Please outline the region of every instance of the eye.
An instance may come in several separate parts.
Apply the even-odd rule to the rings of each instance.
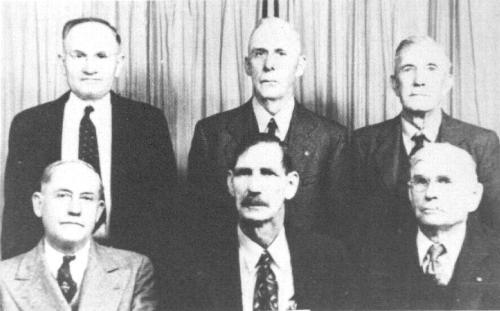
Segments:
[[[107,59],[108,57],[108,55],[106,53],[102,52],[96,54],[97,58],[102,59]]]
[[[418,185],[426,185],[427,183],[427,179],[422,176],[415,176],[413,179],[413,184]]]
[[[277,176],[277,175],[273,170],[265,168],[261,169],[261,174],[265,176]]]
[[[430,71],[434,71],[438,70],[438,66],[433,64],[429,65],[428,64],[427,69]]]
[[[94,196],[92,195],[82,195],[81,198],[82,199],[86,201],[92,201],[94,200]]]
[[[414,68],[415,67],[410,65],[406,65],[402,67],[401,67],[400,71],[403,72],[409,72],[413,70]]]
[[[441,176],[437,178],[437,182],[441,184],[450,184],[451,182],[450,178],[446,176]]]
[[[70,193],[66,192],[57,192],[56,194],[56,198],[69,198],[71,197]]]

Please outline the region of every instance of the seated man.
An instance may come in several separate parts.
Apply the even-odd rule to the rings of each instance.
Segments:
[[[500,247],[497,239],[484,229],[474,215],[468,215],[477,209],[483,192],[483,186],[478,181],[475,162],[467,151],[447,143],[430,143],[414,155],[410,160],[411,168],[408,192],[413,212],[416,217],[417,228],[404,239],[397,241],[381,241],[386,248],[379,248],[377,255],[370,263],[369,282],[365,282],[368,288],[368,308],[399,309],[500,309]]]
[[[228,188],[235,202],[238,222],[227,225],[224,231],[211,235],[205,251],[197,250],[201,258],[200,266],[194,280],[190,300],[196,302],[195,310],[261,310],[324,309],[346,308],[348,299],[350,295],[348,262],[341,244],[335,240],[285,225],[285,201],[293,198],[297,190],[299,179],[298,173],[292,169],[291,161],[281,141],[273,135],[260,133],[247,139],[236,149],[235,158],[227,177]]]
[[[34,214],[41,219],[44,227],[44,236],[34,249],[0,263],[0,309],[15,310],[156,310],[157,302],[152,264],[147,257],[136,253],[102,246],[92,240],[92,232],[104,206],[102,184],[98,174],[91,166],[80,160],[58,161],[48,166],[44,171],[41,181],[41,189],[32,196]]]

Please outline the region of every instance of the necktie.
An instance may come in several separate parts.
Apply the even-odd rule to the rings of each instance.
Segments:
[[[432,277],[433,280],[439,285],[447,285],[440,280],[440,269],[442,268],[440,264],[440,257],[446,253],[446,249],[443,244],[432,244],[429,249],[424,260],[423,265],[424,273]]]
[[[418,134],[420,135],[415,135],[411,138],[415,143],[415,144],[411,151],[409,155],[409,157],[413,156],[414,154],[424,146],[424,141],[427,140],[426,136],[423,134]]]
[[[267,126],[268,130],[268,134],[270,134],[276,136],[277,125],[274,119],[275,118],[271,118]]]
[[[70,303],[77,290],[77,286],[72,278],[69,265],[70,261],[74,260],[76,256],[63,256],[63,262],[61,266],[58,270],[57,281],[62,292],[67,301]]]
[[[272,259],[269,253],[266,250],[261,256],[257,264],[258,269],[254,293],[253,310],[256,311],[278,311],[278,286],[276,278],[274,273],[271,269],[270,264],[271,266]]]
[[[92,165],[96,171],[100,174],[99,153],[98,146],[97,142],[96,129],[91,119],[90,120],[90,115],[95,109],[91,106],[86,106],[84,111],[84,115],[81,120],[80,124],[79,133],[79,153],[78,158]]]

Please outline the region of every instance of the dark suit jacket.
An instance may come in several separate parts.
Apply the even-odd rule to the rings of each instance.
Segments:
[[[354,278],[342,244],[334,239],[329,239],[324,236],[301,231],[296,228],[286,230],[287,239],[290,251],[295,293],[295,299],[298,309],[327,310],[351,308],[352,285]],[[181,310],[242,310],[238,244],[236,226],[229,226],[234,230],[227,230],[220,234],[212,241],[208,242],[207,252],[202,254],[198,252],[200,265],[196,272],[191,271],[189,277],[191,282],[188,286],[191,299]]]
[[[476,219],[472,218],[468,221],[466,237],[456,264],[452,279],[448,286],[452,286],[450,309],[500,309],[500,242],[497,237],[491,235],[490,231],[484,230]],[[366,309],[425,309],[429,307],[423,305],[415,304],[415,295],[419,295],[422,291],[416,290],[416,281],[421,275],[421,270],[419,266],[416,244],[416,229],[402,238],[389,241],[380,248],[378,254],[369,259],[367,279],[363,284],[366,290],[364,296]],[[420,301],[420,304],[426,304],[426,301]],[[440,306],[439,309],[445,309],[445,306]]]
[[[153,266],[147,257],[135,253],[102,246],[92,242],[89,254],[89,262],[79,292],[79,310],[104,310],[108,311],[151,310],[157,310],[157,295],[155,288]],[[28,252],[0,263],[0,310],[72,310],[62,294],[55,278],[51,275],[43,257],[43,245],[41,241],[38,246]]]
[[[354,197],[357,201],[355,205],[357,212],[358,233],[360,238],[367,238],[374,237],[373,232],[387,229],[388,238],[395,233],[400,233],[415,226],[415,218],[410,209],[406,181],[398,180],[400,175],[406,173],[408,177],[409,161],[407,156],[401,157],[400,153],[404,148],[402,140],[402,130],[400,116],[393,119],[357,130],[353,136],[351,157],[353,165],[354,186]],[[484,195],[478,213],[482,222],[500,231],[500,146],[498,137],[493,131],[485,129],[454,119],[443,113],[443,117],[437,140],[439,142],[447,142],[467,150],[476,161],[479,180],[484,186]],[[406,172],[399,171],[406,166]]]
[[[338,232],[335,221],[341,219],[338,215],[344,204],[345,187],[344,172],[347,168],[345,155],[346,133],[345,127],[314,114],[296,102],[286,141],[293,163],[300,176],[300,185],[295,198],[288,204],[286,221],[292,225],[307,230],[330,229]],[[197,123],[189,155],[188,178],[191,188],[191,197],[195,202],[195,210],[192,217],[200,219],[198,226],[206,226],[210,228],[219,224],[225,227],[234,209],[234,202],[227,192],[226,177],[234,159],[235,149],[244,137],[258,132],[258,127],[250,101],[238,108],[203,119]]]
[[[158,249],[158,239],[167,235],[165,223],[169,209],[165,204],[170,200],[169,195],[176,186],[176,166],[167,124],[163,113],[158,109],[146,104],[135,102],[111,93],[112,117],[111,184],[112,207],[109,244],[115,247],[132,250],[155,257],[154,249]],[[27,251],[37,244],[43,233],[41,222],[32,211],[31,194],[40,188],[39,181],[44,168],[49,164],[60,159],[61,151],[62,126],[64,106],[69,97],[69,92],[54,101],[28,109],[18,114],[13,120],[10,131],[8,155],[5,178],[5,204],[2,231],[2,258],[8,258]]]

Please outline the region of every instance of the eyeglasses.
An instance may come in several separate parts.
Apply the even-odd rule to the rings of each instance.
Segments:
[[[418,176],[414,176],[408,183],[408,186],[411,187],[414,191],[418,192],[422,192],[427,191],[430,185],[431,181],[431,179],[420,176],[416,175]],[[432,182],[434,182],[441,187],[445,188],[450,188],[453,184],[449,177],[445,176],[439,176]]]

